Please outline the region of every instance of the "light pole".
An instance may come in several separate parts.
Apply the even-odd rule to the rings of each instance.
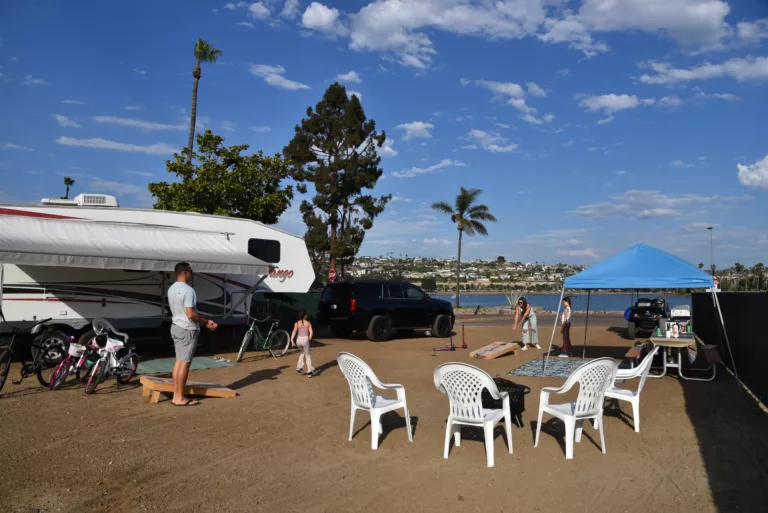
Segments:
[[[711,274],[714,279],[715,271],[714,257],[713,244],[713,228],[714,227],[710,226],[706,228],[709,232],[710,236],[710,252],[711,264],[710,266],[711,270]]]

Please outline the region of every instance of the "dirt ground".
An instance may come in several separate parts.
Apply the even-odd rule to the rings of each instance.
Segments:
[[[600,454],[598,434],[588,426],[571,462],[565,459],[562,424],[546,418],[538,449],[533,447],[540,388],[563,384],[561,379],[505,376],[529,387],[522,427],[513,427],[513,455],[508,454],[502,428],[496,428],[495,467],[487,469],[481,430],[464,429],[461,447],[453,447],[448,460],[442,457],[448,399],[433,387],[433,368],[447,361],[471,362],[496,377],[542,354],[534,349],[488,362],[468,359],[468,351],[496,340],[510,339],[510,329],[466,324],[467,351],[433,352],[432,348],[448,341],[420,336],[377,343],[361,340],[317,339],[311,353],[319,374],[311,380],[295,372],[297,354],[275,360],[253,352],[236,367],[192,372],[191,379],[225,384],[239,391],[235,399],[204,399],[199,407],[178,408],[166,400],[154,406],[145,402],[137,385],[117,387],[112,379],[88,397],[78,385],[54,393],[37,387],[33,377],[18,387],[8,382],[0,403],[0,511],[90,511],[180,511],[391,512],[395,511],[696,512],[768,511],[768,418],[724,370],[713,383],[683,382],[674,377],[648,380],[642,395],[640,434],[634,432],[628,420],[609,407],[605,421],[607,455]],[[351,351],[369,363],[383,381],[404,384],[415,427],[414,442],[409,444],[401,415],[387,414],[379,450],[371,451],[371,433],[366,412],[358,412],[354,440],[348,441],[350,391],[334,359],[339,351]],[[587,357],[610,356],[620,358],[631,344],[616,327],[590,327]],[[583,327],[572,329],[573,341],[583,341]],[[541,327],[542,345],[548,340],[551,328]],[[233,352],[217,354],[235,359]]]

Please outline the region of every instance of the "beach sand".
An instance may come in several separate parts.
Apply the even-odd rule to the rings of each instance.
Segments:
[[[696,512],[767,511],[768,418],[748,395],[738,392],[734,380],[725,372],[713,383],[681,382],[673,377],[648,381],[642,395],[642,430],[639,434],[610,407],[605,416],[607,455],[600,452],[598,434],[589,426],[575,449],[575,460],[565,460],[562,424],[546,418],[538,449],[532,446],[541,387],[561,385],[563,379],[505,376],[530,387],[522,427],[513,427],[514,454],[508,454],[501,428],[495,432],[495,468],[487,468],[481,431],[465,429],[461,446],[452,448],[449,459],[442,459],[448,399],[433,387],[433,368],[444,361],[473,363],[495,377],[542,355],[534,349],[488,362],[469,360],[469,351],[499,339],[509,339],[509,328],[466,325],[467,350],[432,352],[433,346],[444,346],[448,340],[420,336],[381,343],[358,340],[318,339],[311,354],[320,375],[310,379],[295,372],[297,355],[276,359],[249,352],[245,362],[234,367],[192,372],[190,379],[226,384],[241,394],[233,399],[204,399],[198,407],[173,407],[168,399],[155,406],[144,401],[136,384],[117,388],[113,379],[101,385],[94,396],[85,396],[80,385],[55,392],[39,389],[32,378],[17,387],[9,381],[0,402],[0,491],[3,511],[167,511],[374,512],[458,511],[627,512]],[[409,444],[401,415],[389,414],[383,418],[384,431],[378,451],[370,450],[371,433],[366,412],[358,412],[354,440],[348,441],[350,390],[334,359],[339,351],[351,351],[368,362],[384,382],[405,384],[414,425],[414,442]],[[620,319],[616,328],[601,326],[590,329],[587,357],[622,356],[632,342],[624,339]],[[201,353],[234,358],[234,351],[218,353],[203,349]],[[584,329],[573,327],[572,339],[581,342]],[[542,346],[551,329],[541,327]]]

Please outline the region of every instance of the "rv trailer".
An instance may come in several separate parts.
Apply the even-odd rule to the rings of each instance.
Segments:
[[[168,287],[176,280],[172,268],[179,261],[189,261],[195,271],[194,284],[198,297],[198,310],[221,325],[241,325],[249,308],[251,294],[262,292],[307,292],[315,277],[306,247],[302,238],[251,220],[187,212],[175,212],[147,209],[120,208],[115,197],[101,194],[80,194],[71,200],[43,199],[40,205],[0,205],[0,306],[9,324],[18,325],[24,321],[52,317],[50,324],[59,325],[64,332],[73,335],[85,329],[93,318],[107,318],[120,330],[159,328],[171,321],[166,296]],[[0,330],[8,328],[0,322]]]

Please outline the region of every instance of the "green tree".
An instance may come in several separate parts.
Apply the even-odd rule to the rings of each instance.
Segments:
[[[190,125],[187,149],[189,150],[187,157],[189,162],[194,154],[192,153],[196,126],[196,117],[198,90],[199,81],[201,77],[201,63],[215,63],[222,53],[220,50],[214,48],[202,38],[199,38],[194,47],[194,55],[196,60],[196,64],[193,70],[193,79],[192,100],[190,120]]]
[[[504,256],[498,256],[496,260],[496,261],[498,264],[502,264],[506,263],[506,260]]]
[[[702,270],[704,266],[704,264],[703,263],[699,263],[698,266],[699,269]]]
[[[69,196],[70,188],[74,186],[75,182],[75,180],[68,176],[65,176],[63,181],[66,189],[65,197],[62,199],[69,199],[68,196]]]
[[[757,292],[761,292],[765,266],[761,262],[756,264],[752,267],[752,271],[755,275],[757,283]]]
[[[421,282],[421,286],[424,290],[429,291],[433,291],[437,289],[437,284],[435,278],[429,277],[425,277]]]
[[[181,180],[170,183],[164,181],[149,184],[149,191],[157,199],[153,208],[176,211],[189,211],[251,219],[267,224],[275,224],[283,212],[288,208],[293,197],[293,186],[281,187],[282,181],[290,176],[290,170],[279,153],[272,157],[266,156],[261,151],[251,155],[241,155],[250,147],[246,145],[224,146],[224,139],[207,130],[202,134],[197,135],[198,152],[191,152],[185,147],[180,154],[174,154],[174,160],[166,161],[167,171],[176,175]],[[190,160],[190,156],[196,157],[193,165]]]
[[[452,222],[457,225],[458,235],[458,251],[456,273],[457,292],[456,297],[456,308],[460,308],[460,277],[462,238],[465,232],[470,238],[477,233],[483,236],[489,235],[483,221],[496,222],[496,218],[490,213],[487,206],[476,202],[482,191],[478,189],[468,189],[461,187],[453,206],[446,202],[437,202],[432,205],[432,209],[450,216]]]
[[[314,231],[317,246],[309,249],[314,253],[328,253],[328,269],[336,269],[337,261],[341,264],[341,274],[344,275],[344,266],[352,263],[367,232],[373,225],[374,218],[383,211],[391,195],[375,197],[369,193],[383,173],[377,148],[381,148],[386,138],[385,132],[377,133],[374,119],[368,120],[357,96],[348,97],[344,86],[334,82],[327,90],[315,108],[309,107],[305,118],[295,128],[295,135],[282,152],[291,163],[293,178],[300,183],[300,192],[306,192],[306,181],[314,184],[315,194],[311,201],[303,201],[300,210],[309,229]],[[321,224],[327,228],[327,241],[321,237]]]
[[[739,291],[741,283],[741,278],[745,270],[745,266],[742,264],[738,262],[734,264],[734,274],[735,272],[737,278],[737,282],[736,291]]]

